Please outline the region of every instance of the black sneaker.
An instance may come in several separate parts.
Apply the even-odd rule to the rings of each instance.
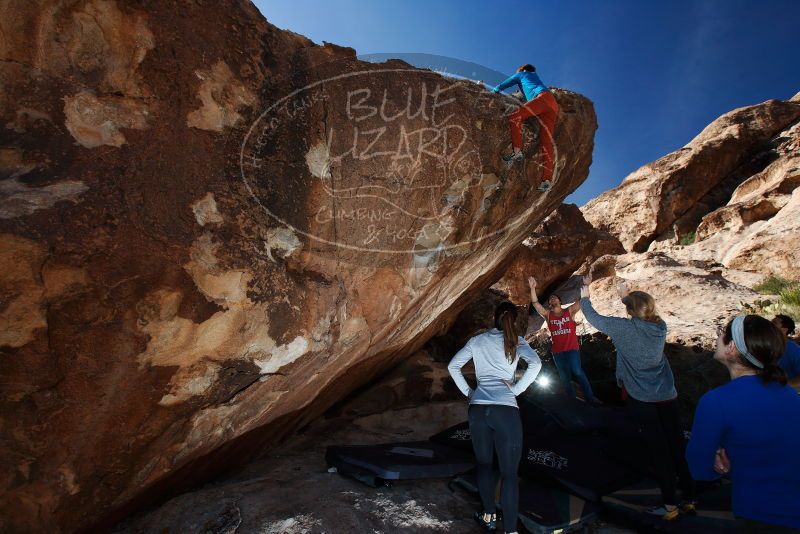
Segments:
[[[475,512],[473,517],[478,524],[482,526],[485,530],[490,531],[495,531],[497,527],[497,523],[496,514],[487,514],[479,512]]]

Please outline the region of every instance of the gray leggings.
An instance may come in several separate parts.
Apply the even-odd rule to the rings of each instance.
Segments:
[[[472,441],[477,464],[477,478],[480,495],[485,513],[495,513],[495,480],[492,472],[493,452],[497,453],[502,484],[501,495],[504,529],[507,533],[517,531],[517,519],[519,500],[518,468],[522,451],[522,425],[518,408],[502,405],[470,405],[468,417]]]

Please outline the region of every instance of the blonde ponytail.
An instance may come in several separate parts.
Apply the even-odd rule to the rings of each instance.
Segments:
[[[656,309],[655,301],[653,297],[647,293],[640,291],[633,291],[621,300],[625,305],[628,313],[631,317],[638,318],[642,320],[654,323],[658,323],[662,321],[661,317],[657,314]]]

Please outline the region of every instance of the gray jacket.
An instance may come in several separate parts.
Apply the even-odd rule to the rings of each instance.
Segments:
[[[655,402],[673,399],[677,397],[672,370],[664,353],[664,348],[667,330],[666,322],[653,323],[636,318],[622,318],[603,316],[595,311],[588,298],[581,298],[581,310],[589,323],[611,338],[617,350],[616,380],[619,386],[624,385],[629,395],[634,399],[645,402]]]

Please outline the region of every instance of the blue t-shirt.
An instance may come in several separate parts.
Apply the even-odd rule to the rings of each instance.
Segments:
[[[511,86],[516,85],[520,88],[525,96],[526,101],[530,101],[541,93],[548,90],[539,77],[535,72],[529,72],[523,71],[513,75],[494,88],[493,92],[499,92]]]
[[[710,480],[720,477],[713,469],[717,448],[724,447],[731,462],[730,478],[732,482],[732,508],[735,515],[771,524],[800,528],[800,397],[792,388],[775,383],[765,384],[756,376],[749,375],[740,377],[703,395],[697,407],[691,437],[686,450],[686,457],[693,479]]]
[[[778,364],[786,373],[790,381],[800,375],[800,346],[790,340],[787,340],[786,347],[784,354],[778,362]]]

